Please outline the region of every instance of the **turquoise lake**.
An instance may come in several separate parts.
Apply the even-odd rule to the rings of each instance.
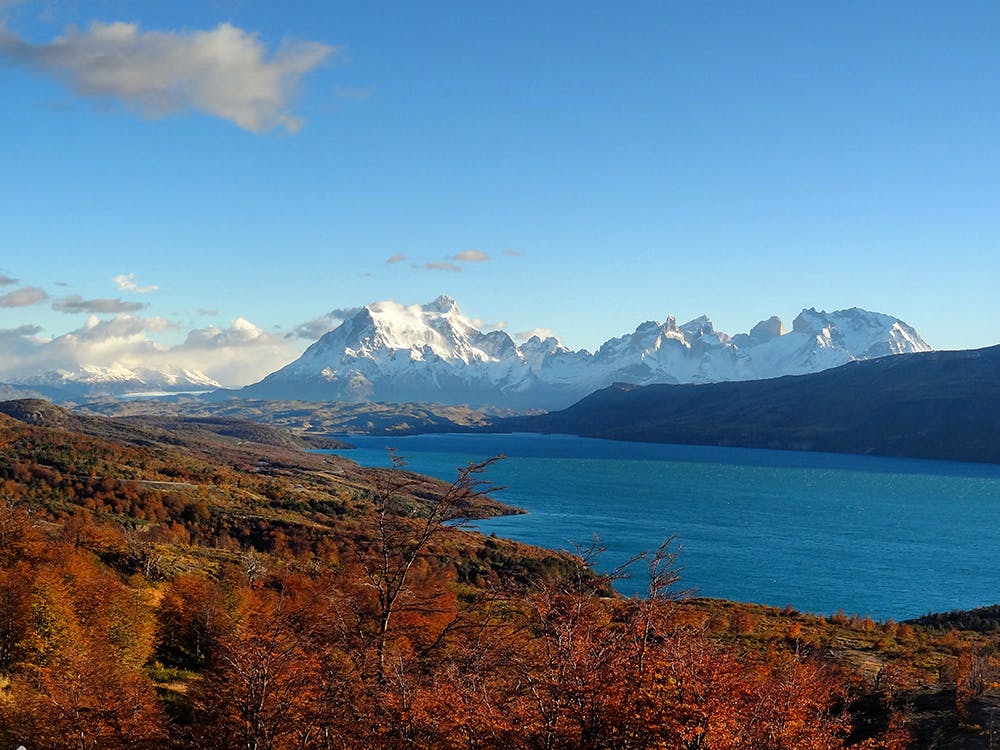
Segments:
[[[526,510],[527,514],[476,522],[477,529],[551,549],[573,549],[573,542],[589,543],[596,533],[606,550],[597,567],[613,568],[640,551],[654,549],[671,534],[681,543],[682,587],[695,589],[698,595],[760,603],[818,613],[846,612],[900,620],[934,611],[971,608],[1000,602],[1000,466],[811,453],[618,442],[575,437],[517,434],[509,435],[425,435],[405,437],[346,436],[358,448],[342,454],[366,466],[389,466],[386,447],[392,446],[408,459],[409,470],[453,480],[457,467],[501,453],[508,457],[490,468],[485,478],[506,488],[495,497]],[[632,577],[617,586],[626,595],[644,588],[641,568]]]

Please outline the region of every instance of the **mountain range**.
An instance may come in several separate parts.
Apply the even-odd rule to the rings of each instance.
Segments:
[[[911,326],[892,316],[854,308],[827,313],[810,308],[799,313],[788,331],[778,316],[759,322],[749,332],[733,335],[718,331],[706,315],[679,325],[673,317],[640,323],[633,332],[608,340],[595,351],[571,350],[554,337],[532,337],[518,344],[505,330],[482,331],[476,322],[462,314],[452,297],[442,296],[425,305],[405,305],[390,300],[368,304],[309,346],[299,358],[244,389],[228,390],[202,371],[177,367],[151,368],[82,364],[74,369],[51,370],[0,387],[7,398],[41,396],[63,402],[97,398],[202,393],[212,401],[239,399],[298,400],[341,403],[414,402],[498,408],[553,410],[563,408],[599,389],[616,382],[636,384],[742,381],[822,371],[848,362],[931,349]]]
[[[679,326],[674,318],[641,323],[633,332],[607,341],[594,352],[569,350],[555,338],[532,337],[519,345],[503,330],[484,332],[462,314],[452,297],[442,296],[428,304],[406,306],[389,300],[368,305],[306,349],[301,357],[258,382],[237,391],[217,391],[215,398],[293,399],[350,402],[427,402],[549,409],[564,408],[588,394],[618,381],[635,384],[740,381],[816,372],[853,361],[931,349],[911,326],[892,316],[854,308],[829,313],[806,308],[794,320],[789,332],[777,316],[758,323],[747,333],[732,336],[717,330],[705,315]]]
[[[121,397],[135,394],[147,396],[210,391],[221,388],[221,384],[200,371],[174,367],[156,368],[141,367],[131,368],[115,364],[111,366],[82,365],[73,370],[61,369],[51,370],[25,378],[14,384],[4,384],[8,391],[0,391],[11,397],[29,397],[40,395],[59,401],[63,400],[106,396]]]

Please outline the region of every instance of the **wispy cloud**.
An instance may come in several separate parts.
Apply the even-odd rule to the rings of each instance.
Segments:
[[[336,49],[322,43],[302,41],[284,43],[271,57],[257,35],[225,23],[205,32],[141,31],[137,24],[120,22],[108,23],[95,22],[84,30],[72,28],[46,44],[33,44],[0,26],[0,59],[23,65],[65,81],[78,95],[116,100],[136,108],[149,117],[161,117],[185,110],[198,110],[229,121],[256,134],[280,127],[296,132],[303,122],[290,113],[289,106],[300,79],[330,56]]]
[[[198,316],[211,317],[216,317],[220,314],[217,309],[205,308],[199,308],[196,312]]]
[[[0,308],[4,308],[27,307],[48,299],[47,293],[40,288],[28,286],[17,289],[4,295],[0,296]]]
[[[515,250],[508,249],[502,251],[502,254],[508,257],[521,257],[522,253]]]
[[[387,264],[396,264],[407,260],[410,258],[405,254],[397,253],[388,257],[385,262]]]
[[[101,298],[87,300],[78,295],[71,295],[52,302],[52,308],[57,311],[74,314],[83,313],[111,314],[132,313],[145,309],[148,305],[144,303],[123,301],[119,299]]]
[[[524,342],[535,336],[543,341],[549,338],[554,338],[555,336],[554,332],[550,329],[546,328],[537,328],[527,331],[518,332],[513,335],[514,339],[519,342]]]
[[[432,271],[461,272],[462,269],[454,263],[445,261],[433,261],[420,264],[413,264],[413,268],[421,270]]]
[[[296,326],[287,334],[285,338],[299,338],[307,340],[316,340],[345,320],[353,317],[363,308],[357,307],[335,309],[326,314]]]
[[[0,286],[7,286],[17,284],[19,280],[2,274],[0,274]]]
[[[460,252],[451,256],[449,256],[452,260],[465,263],[476,262],[485,262],[491,259],[489,255],[481,250],[469,249]]]
[[[501,320],[494,322],[483,321],[482,319],[474,318],[469,321],[475,326],[475,327],[482,331],[487,332],[497,330],[504,330],[507,326],[507,321]]]
[[[129,291],[142,294],[155,291],[160,288],[156,285],[139,286],[136,280],[136,275],[133,273],[116,275],[112,280],[121,291]]]

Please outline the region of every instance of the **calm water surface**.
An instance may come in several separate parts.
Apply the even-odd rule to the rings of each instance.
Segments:
[[[478,529],[552,549],[571,549],[574,542],[588,543],[596,533],[607,548],[598,567],[613,568],[640,551],[653,549],[673,533],[683,546],[680,558],[684,586],[696,588],[700,595],[793,607],[806,612],[829,613],[841,609],[881,618],[903,619],[930,612],[1000,603],[1000,466],[747,449],[641,444],[562,436],[514,435],[426,435],[407,437],[347,436],[358,449],[343,454],[364,465],[389,466],[386,446],[397,448],[412,470],[451,480],[457,467],[501,453],[508,458],[491,467],[486,478],[507,488],[496,497],[526,510],[528,514],[477,522]],[[618,586],[628,594],[644,586],[639,570],[636,577]]]

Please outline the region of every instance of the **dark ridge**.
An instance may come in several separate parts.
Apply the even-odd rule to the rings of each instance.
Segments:
[[[620,440],[849,453],[995,463],[1000,463],[1000,345],[986,349],[897,355],[853,363],[819,373],[763,380],[695,385],[614,385],[596,392],[566,409],[544,415],[497,420],[487,431],[561,433]]]

